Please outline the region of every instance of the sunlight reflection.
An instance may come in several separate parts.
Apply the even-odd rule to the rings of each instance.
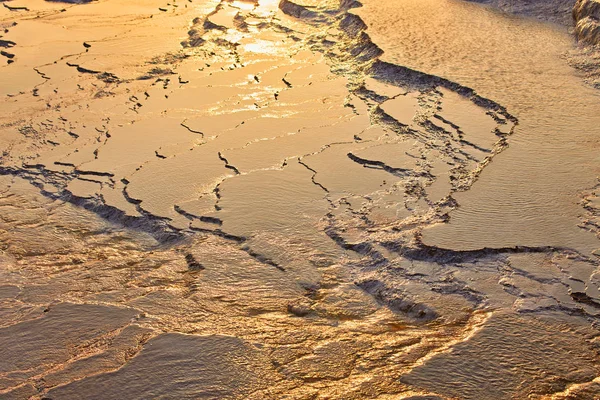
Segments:
[[[264,54],[277,54],[280,50],[273,41],[261,40],[259,39],[253,42],[243,45],[243,49],[247,52],[257,53]]]

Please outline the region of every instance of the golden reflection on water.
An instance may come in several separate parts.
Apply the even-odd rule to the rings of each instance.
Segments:
[[[600,375],[589,322],[597,309],[596,265],[568,249],[480,250],[465,253],[424,246],[418,240],[424,226],[445,224],[458,190],[468,191],[489,156],[504,169],[499,136],[508,136],[514,122],[508,115],[446,88],[421,86],[401,77],[395,84],[369,76],[369,64],[351,54],[356,45],[368,45],[366,36],[350,37],[337,22],[348,15],[336,5],[321,16],[332,24],[307,23],[278,11],[278,0],[214,2],[203,15],[196,9],[149,2],[153,17],[141,16],[137,27],[113,17],[119,0],[102,0],[88,5],[5,28],[25,35],[29,26],[73,23],[72,12],[88,13],[85,36],[97,36],[88,49],[76,34],[71,45],[82,52],[50,64],[38,68],[48,79],[31,94],[32,81],[20,80],[23,93],[4,102],[0,132],[18,139],[14,157],[25,154],[36,162],[24,167],[17,157],[0,178],[0,316],[0,345],[9,355],[0,362],[0,380],[21,397],[77,398],[80,393],[101,393],[107,398],[202,397],[208,387],[251,400],[290,398],[362,399],[434,394],[483,399],[490,381],[499,382],[505,397],[523,398],[535,388],[546,394]],[[390,12],[388,41],[423,40],[403,33],[395,15]],[[107,40],[104,19],[98,28],[88,12],[101,5],[112,24]],[[112,65],[117,81],[75,67]],[[426,25],[421,19],[414,31],[449,35],[443,24]],[[31,70],[15,37],[15,68]],[[318,13],[328,6],[325,1],[305,0],[311,12]],[[46,198],[26,178],[51,193],[62,193],[59,200]],[[404,19],[423,18],[423,0]],[[115,49],[140,50],[145,52],[116,56]],[[588,208],[598,208],[597,196],[588,196]],[[389,0],[375,4],[380,9],[402,2]],[[66,78],[58,80],[54,67],[63,67]],[[478,235],[486,224],[466,227]],[[432,4],[448,14],[445,1]],[[476,34],[460,32],[465,43]],[[452,243],[465,241],[465,236],[454,235]],[[169,392],[171,382],[186,384]],[[415,62],[428,56],[414,51]],[[460,51],[473,53],[473,42]],[[398,124],[381,117],[379,108]],[[45,53],[38,44],[26,48]],[[191,39],[179,46],[187,32]]]
[[[265,40],[261,40],[259,39],[252,43],[244,44],[242,47],[245,51],[253,53],[264,54],[276,54],[282,51],[281,47],[276,46],[274,42]]]

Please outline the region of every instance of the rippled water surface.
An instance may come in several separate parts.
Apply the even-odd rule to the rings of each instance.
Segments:
[[[288,399],[596,399],[600,394],[599,322],[600,314],[600,127],[599,93],[585,86],[562,57],[574,44],[564,28],[508,15],[459,0],[352,1],[104,0],[64,3],[41,0],[0,1],[0,398],[12,399]]]
[[[509,15],[471,3],[456,1],[412,1],[378,2],[366,0],[363,8],[357,10],[369,26],[369,33],[385,52],[383,58],[412,68],[460,82],[501,103],[520,120],[510,144],[510,150],[500,155],[482,175],[479,182],[466,194],[457,196],[462,207],[453,213],[451,224],[425,234],[427,242],[453,248],[473,248],[522,245],[541,245],[572,246],[589,252],[599,246],[594,237],[583,233],[576,227],[581,211],[578,204],[582,189],[593,187],[600,170],[600,127],[598,120],[600,113],[600,98],[597,90],[588,88],[564,60],[574,41],[565,28]]]

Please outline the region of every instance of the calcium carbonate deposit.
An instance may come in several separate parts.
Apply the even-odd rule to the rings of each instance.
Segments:
[[[51,1],[41,0],[0,0],[0,399],[480,399],[600,399],[600,91],[594,87],[599,16],[597,0],[542,2],[489,2],[485,5],[459,0],[144,0]]]

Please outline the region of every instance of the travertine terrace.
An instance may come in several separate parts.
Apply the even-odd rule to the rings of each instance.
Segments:
[[[519,144],[519,127],[539,126],[523,108],[463,80],[402,64],[374,40],[357,1],[192,0],[63,2],[11,0],[0,6],[0,194],[0,397],[8,399],[413,399],[596,398],[600,395],[598,346],[600,226],[600,184],[597,158],[576,179],[561,173],[551,205],[516,192],[527,191],[524,178],[556,162],[516,164],[502,162],[536,148]],[[495,183],[500,206],[487,214],[471,211]],[[598,132],[590,128],[569,141],[598,151]],[[509,183],[482,176],[512,169],[523,171]],[[540,178],[545,191],[552,179]]]

